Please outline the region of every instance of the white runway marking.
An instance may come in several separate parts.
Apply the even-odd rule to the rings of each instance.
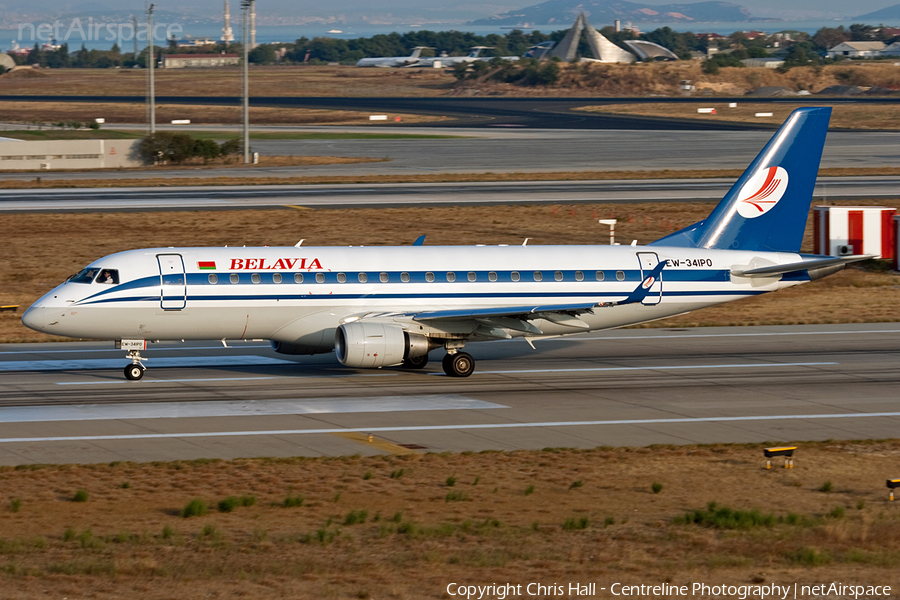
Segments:
[[[799,366],[816,366],[837,365],[837,362],[810,362],[806,363],[774,363],[707,365],[680,365],[658,366],[628,367],[568,368],[558,369],[554,368],[542,369],[520,370],[477,371],[473,374],[509,374],[587,372],[643,371],[652,370],[676,370],[701,369],[748,368],[794,367]],[[443,375],[443,373],[428,373],[432,375]]]
[[[748,421],[799,420],[900,417],[900,412],[880,412],[873,413],[821,414],[769,415],[734,417],[678,418],[627,420],[498,423],[449,425],[377,427],[335,428],[281,430],[203,432],[114,435],[0,438],[0,443],[21,443],[63,441],[88,441],[220,437],[238,437],[268,435],[322,434],[355,432],[370,433],[417,431],[431,431],[528,428],[543,427],[599,426],[646,425],[707,422],[720,423]]]
[[[581,337],[563,336],[543,339],[535,338],[535,342],[581,340],[586,341],[613,340],[669,339],[717,338],[726,337],[759,337],[782,336],[815,335],[836,335],[869,334],[900,333],[900,329],[896,330],[865,330],[843,331],[810,331],[754,333],[703,334],[665,335],[605,336],[593,337]],[[505,342],[521,341],[518,339],[498,341]]]
[[[349,372],[343,374],[339,373],[331,374],[307,374],[288,377],[234,377],[212,378],[168,379],[143,379],[139,383],[122,379],[68,382],[55,382],[59,386],[82,385],[142,385],[158,383],[187,383],[196,382],[200,383],[220,381],[245,381],[286,379],[293,380],[307,378],[315,378],[319,379],[326,378],[371,377],[380,377],[399,376],[399,372],[358,373]]]
[[[252,401],[232,401],[124,404],[18,407],[0,408],[0,423],[10,423],[140,419],[283,415],[379,412],[397,412],[447,410],[474,410],[509,408],[503,405],[482,401],[456,394],[435,394],[416,396],[389,396],[366,399],[360,398],[317,398],[298,400],[291,399]]]
[[[241,366],[278,365],[296,365],[296,362],[263,356],[255,355],[236,355],[232,356],[168,357],[149,357],[146,362],[148,367],[218,367]],[[45,360],[41,361],[0,361],[0,372],[23,371],[52,371],[77,370],[122,369],[129,361],[123,357],[118,359]]]

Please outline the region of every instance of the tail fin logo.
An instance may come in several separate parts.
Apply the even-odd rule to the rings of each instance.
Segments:
[[[788,184],[788,172],[780,166],[772,166],[760,171],[749,180],[741,190],[738,199],[737,210],[741,217],[750,219],[758,217],[773,209],[786,191]]]

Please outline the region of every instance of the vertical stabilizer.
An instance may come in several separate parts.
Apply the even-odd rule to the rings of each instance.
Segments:
[[[650,244],[664,246],[794,252],[799,251],[809,211],[832,108],[801,108],[794,111],[706,219]]]

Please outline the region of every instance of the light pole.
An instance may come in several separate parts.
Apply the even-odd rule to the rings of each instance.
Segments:
[[[243,36],[242,40],[243,52],[243,143],[244,164],[251,163],[249,136],[249,50],[250,43],[248,29],[248,13],[254,10],[254,4],[255,0],[242,0],[241,5],[243,12]]]
[[[149,107],[150,129],[150,135],[154,135],[156,130],[155,105],[155,93],[154,68],[155,56],[153,32],[153,11],[156,4],[150,4],[148,9],[149,27],[149,49],[147,58],[149,70]]]

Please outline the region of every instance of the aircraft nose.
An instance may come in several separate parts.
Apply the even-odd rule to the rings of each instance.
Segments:
[[[28,308],[22,316],[22,322],[25,326],[37,331],[44,331],[47,309],[37,303]]]

